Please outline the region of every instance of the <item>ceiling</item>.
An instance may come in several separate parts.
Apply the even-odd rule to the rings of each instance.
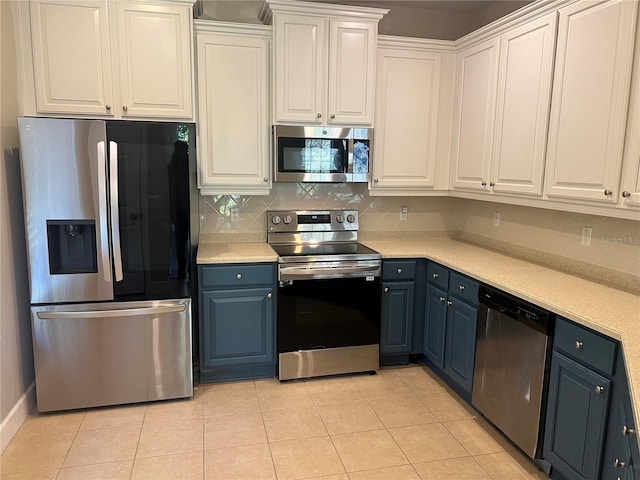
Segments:
[[[531,2],[533,0],[305,0],[303,1],[384,8],[389,9],[389,13],[383,18],[379,25],[379,34],[409,36],[447,40],[454,40],[515,10]],[[265,0],[198,0],[199,18],[242,23],[260,23],[258,15]]]

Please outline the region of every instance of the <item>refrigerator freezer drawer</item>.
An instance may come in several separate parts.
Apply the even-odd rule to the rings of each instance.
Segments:
[[[190,299],[173,300],[31,307],[36,379],[37,406],[40,412],[122,404],[164,399],[191,397],[193,392],[191,312]]]

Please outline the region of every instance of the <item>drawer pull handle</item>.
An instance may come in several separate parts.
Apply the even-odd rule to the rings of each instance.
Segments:
[[[441,296],[440,298],[439,296],[439,299],[441,302],[445,302],[446,298]]]
[[[600,394],[604,392],[605,388],[602,386],[596,386],[595,389],[594,388],[596,394]]]
[[[385,293],[388,293],[389,289],[388,287],[385,287],[384,290]]]
[[[439,276],[439,274],[437,273],[433,273],[432,275],[433,279],[437,279]]]
[[[447,305],[450,306],[454,303],[451,301],[447,301]]]
[[[576,341],[575,344],[575,348],[579,350],[583,348],[583,342],[580,341]]]
[[[621,461],[617,458],[616,458],[613,463],[614,468],[624,468],[626,464],[625,462]]]
[[[272,298],[272,293],[268,293],[267,296],[267,298]]]
[[[402,272],[402,268],[398,268],[397,271],[398,274],[401,274]]]
[[[242,274],[240,273],[239,272],[236,276],[237,279],[240,280],[242,279]]]
[[[459,285],[459,291],[462,292],[466,289],[465,288],[464,285]]]
[[[622,428],[622,432],[623,436],[629,436],[635,434],[635,429],[624,425]]]

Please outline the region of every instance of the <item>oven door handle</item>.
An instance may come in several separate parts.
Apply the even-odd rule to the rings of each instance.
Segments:
[[[381,268],[379,264],[366,264],[362,265],[342,265],[329,267],[329,266],[298,265],[294,266],[281,266],[279,272],[279,280],[285,281],[288,280],[301,280],[310,279],[333,278],[366,277],[368,276],[379,277],[381,272]]]

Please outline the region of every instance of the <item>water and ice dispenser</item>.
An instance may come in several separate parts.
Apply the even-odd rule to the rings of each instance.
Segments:
[[[95,220],[46,220],[49,258],[49,269],[51,275],[61,274],[98,273],[97,260],[96,227]]]

